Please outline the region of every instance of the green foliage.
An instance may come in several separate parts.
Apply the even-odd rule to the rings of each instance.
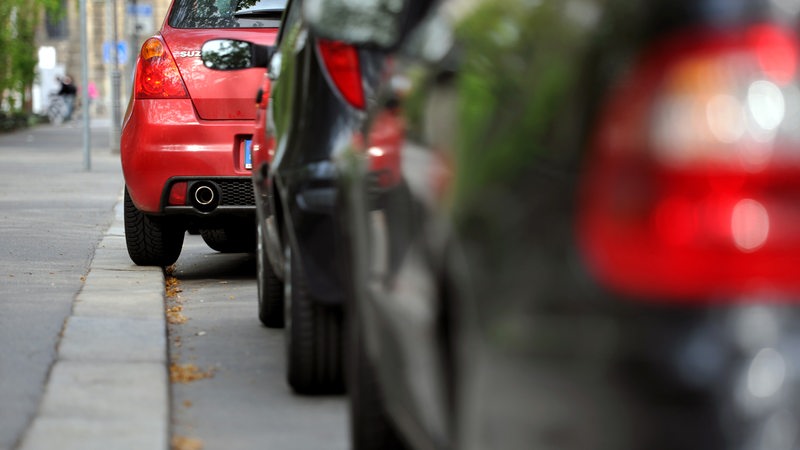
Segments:
[[[35,32],[45,12],[57,17],[62,14],[60,0],[1,0],[0,5],[0,108],[13,112],[20,111],[28,111],[30,107],[30,89],[34,80],[37,61],[37,50],[35,42]]]
[[[464,45],[462,74],[459,80],[460,100],[460,127],[458,164],[462,182],[457,187],[457,200],[468,201],[476,195],[476,190],[482,190],[525,173],[540,159],[554,157],[559,150],[550,147],[551,135],[559,126],[554,120],[569,94],[566,89],[578,75],[574,57],[580,53],[578,36],[587,30],[568,20],[563,1],[527,2],[498,0],[482,3],[481,7],[462,20],[457,29],[458,38]]]

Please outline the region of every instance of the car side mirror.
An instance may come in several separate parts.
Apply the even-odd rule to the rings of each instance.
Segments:
[[[357,45],[366,45],[387,48],[391,47],[397,43],[404,32],[403,28],[409,11],[415,4],[414,0],[305,0],[302,5],[302,13],[304,19],[315,33],[325,38],[343,41]]]
[[[227,39],[216,39],[205,42],[201,48],[201,59],[206,67],[215,70],[236,70],[257,67],[267,67],[270,59],[274,51],[272,47],[256,44],[246,41]]]

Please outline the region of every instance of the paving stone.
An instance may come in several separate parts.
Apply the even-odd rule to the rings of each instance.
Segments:
[[[164,300],[163,293],[145,292],[135,295],[118,296],[111,292],[83,292],[76,299],[73,305],[73,315],[77,316],[98,317],[108,317],[150,319],[157,320],[164,317]]]
[[[59,360],[101,361],[143,361],[166,362],[166,351],[165,320],[121,318],[72,316],[68,319],[59,348]]]
[[[165,450],[169,448],[167,422],[159,423],[158,421],[146,420],[131,421],[127,420],[96,419],[38,417],[34,422],[26,435],[20,450]]]
[[[167,374],[165,365],[160,363],[90,363],[79,361],[59,361],[53,369],[40,411],[42,415],[52,417],[78,417],[88,419],[116,418],[121,419],[149,418],[153,420],[166,420],[168,395]]]

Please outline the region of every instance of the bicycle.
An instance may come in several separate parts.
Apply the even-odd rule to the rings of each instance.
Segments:
[[[49,96],[49,101],[46,113],[50,123],[54,125],[58,125],[62,124],[66,117],[68,112],[68,107],[63,97],[56,93],[51,93]]]

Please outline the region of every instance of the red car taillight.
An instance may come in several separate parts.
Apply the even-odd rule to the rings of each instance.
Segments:
[[[317,45],[319,54],[332,83],[347,102],[355,108],[361,109],[365,108],[365,101],[359,62],[358,53],[354,46],[338,41],[319,39]]]
[[[187,194],[188,186],[188,182],[176,182],[171,186],[169,193],[168,201],[168,205],[186,205]]]
[[[153,37],[145,41],[142,47],[136,72],[135,85],[135,99],[189,98],[186,88],[174,59],[164,43],[158,38]]]
[[[580,190],[578,232],[582,250],[593,275],[610,289],[629,295],[673,301],[733,299],[757,292],[800,293],[800,90],[797,86],[798,40],[793,32],[771,25],[762,25],[735,32],[705,31],[670,39],[653,49],[618,86],[606,104],[593,139]]]

